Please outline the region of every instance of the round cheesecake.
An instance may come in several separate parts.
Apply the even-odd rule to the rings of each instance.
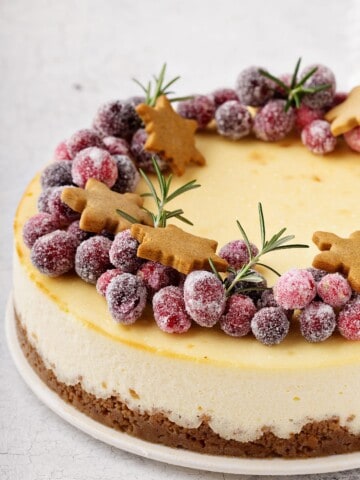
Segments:
[[[14,302],[21,345],[31,364],[44,381],[63,398],[93,418],[112,427],[150,441],[212,454],[261,457],[300,457],[341,453],[360,449],[360,342],[346,340],[337,333],[327,340],[317,344],[309,343],[301,336],[296,318],[292,320],[290,333],[281,344],[269,347],[259,343],[251,334],[241,338],[229,337],[217,327],[205,328],[195,325],[185,334],[166,334],[156,326],[150,306],[134,325],[127,326],[116,323],[109,314],[105,299],[97,293],[94,286],[86,283],[73,273],[52,279],[40,273],[31,263],[29,251],[22,241],[22,228],[27,219],[36,213],[40,186],[38,175],[29,185],[20,203],[15,220]],[[173,178],[174,188],[196,178],[201,187],[174,200],[174,208],[182,208],[194,227],[178,225],[196,235],[216,240],[219,248],[229,241],[242,238],[235,221],[240,220],[253,244],[259,243],[260,235],[257,205],[262,202],[269,236],[286,226],[288,234],[294,234],[296,243],[308,244],[309,248],[275,252],[266,256],[266,263],[282,273],[292,268],[308,268],[318,251],[311,241],[313,231],[329,231],[345,238],[359,228],[360,206],[357,195],[357,184],[360,177],[360,157],[340,142],[335,152],[325,156],[317,156],[306,150],[299,140],[291,137],[277,143],[267,143],[248,138],[233,143],[209,131],[196,135],[196,145],[206,159],[206,166],[190,166],[182,177]],[[276,277],[264,271],[271,286]]]

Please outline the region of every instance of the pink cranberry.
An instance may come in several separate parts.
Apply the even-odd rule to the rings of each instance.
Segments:
[[[301,137],[302,142],[312,153],[319,154],[324,154],[332,152],[335,148],[337,143],[337,139],[333,136],[331,132],[330,125],[327,121],[323,120],[315,120],[309,124],[302,130]]]
[[[300,328],[301,332],[305,339],[310,342],[320,342],[325,340],[331,336],[336,326],[336,316],[332,307],[322,302],[315,301],[306,306],[299,316]]]
[[[256,137],[264,141],[278,141],[286,137],[293,129],[295,117],[293,110],[290,108],[286,113],[285,109],[286,101],[278,99],[276,100],[271,100],[255,114],[253,129]]]
[[[124,273],[112,279],[106,290],[106,298],[109,310],[114,320],[125,325],[133,324],[141,315],[146,305],[146,288],[141,279],[136,276],[129,273]]]
[[[252,117],[247,108],[247,107],[234,100],[223,103],[216,111],[215,118],[218,133],[234,140],[237,140],[250,134],[252,129],[253,123]]]
[[[314,298],[316,294],[316,285],[311,273],[303,269],[291,269],[280,277],[274,287],[274,297],[279,306],[286,310],[297,309],[301,309],[307,306]]]
[[[89,283],[95,284],[100,276],[106,271],[111,268],[111,265],[109,257],[109,251],[112,244],[111,240],[99,235],[97,235],[86,240],[79,245],[76,252],[75,261],[75,270],[79,277]]]
[[[142,264],[138,270],[137,274],[143,281],[148,291],[149,298],[152,298],[155,293],[161,289],[167,286],[171,285],[175,285],[179,279],[179,275],[177,271],[169,266],[165,266],[161,264],[156,262],[149,261]]]
[[[129,143],[124,139],[122,138],[111,136],[107,136],[102,139],[104,145],[111,155],[129,155],[130,149]]]
[[[23,230],[23,239],[26,246],[30,248],[34,245],[35,241],[42,236],[59,229],[59,224],[50,214],[41,212],[29,218],[24,225]]]
[[[50,213],[49,206],[49,200],[53,192],[54,188],[47,188],[43,190],[42,190],[39,196],[37,201],[37,205],[39,212],[41,212]]]
[[[79,220],[76,220],[70,224],[67,229],[68,233],[74,236],[78,245],[92,236],[93,234],[89,232],[85,231],[81,229],[79,224],[80,224]]]
[[[175,286],[166,286],[155,293],[152,303],[154,316],[156,323],[161,330],[168,333],[184,333],[190,329],[191,325],[191,319],[186,312],[182,289]]]
[[[305,104],[312,108],[324,108],[332,105],[336,88],[336,81],[333,72],[326,66],[319,64],[311,65],[305,68],[301,74],[301,79],[312,69],[316,67],[317,69],[313,75],[305,82],[304,87],[311,88],[318,87],[322,85],[329,85],[329,88],[313,93],[305,94],[302,100],[304,104]]]
[[[178,103],[177,112],[183,117],[187,119],[191,119],[196,120],[199,128],[205,128],[208,124],[214,117],[215,111],[215,105],[213,101],[210,97],[203,95],[197,95],[190,99]]]
[[[210,97],[214,104],[216,109],[221,105],[226,102],[231,100],[239,102],[239,99],[237,94],[235,90],[230,88],[221,88],[216,90],[210,94]]]
[[[287,335],[290,327],[290,323],[283,309],[278,307],[266,307],[256,312],[251,321],[251,329],[256,339],[266,345],[272,345],[279,344]]]
[[[345,133],[344,134],[344,138],[349,147],[353,150],[357,152],[360,152],[360,127],[358,126],[349,131]]]
[[[305,127],[315,120],[322,120],[324,117],[324,110],[320,109],[314,109],[304,104],[302,104],[299,108],[295,109],[295,125],[298,131],[302,131]]]
[[[351,287],[349,283],[343,276],[338,273],[331,274],[327,274],[321,279],[317,285],[317,292],[324,302],[333,307],[341,307],[347,303],[350,299],[352,295],[352,291]]]
[[[64,188],[70,188],[63,186],[52,188],[49,194],[47,207],[49,212],[56,220],[60,225],[65,226],[69,225],[72,222],[80,218],[80,214],[72,209],[60,199]]]
[[[234,240],[229,242],[222,247],[219,252],[219,256],[224,259],[228,262],[230,267],[237,270],[241,268],[248,263],[250,259],[248,249],[244,240]],[[251,254],[254,258],[259,252],[258,249],[255,245],[251,243],[250,245],[251,249]]]
[[[73,159],[80,151],[90,147],[96,147],[103,148],[104,146],[100,136],[93,130],[89,129],[81,129],[72,135],[67,142],[67,147],[70,154]]]
[[[74,263],[76,247],[73,237],[66,232],[61,230],[56,230],[38,238],[35,242],[31,250],[31,260],[34,266],[42,273],[50,277],[56,277],[71,271],[74,267]]]
[[[346,304],[340,312],[338,316],[338,330],[342,336],[349,340],[360,340],[360,303],[359,299],[354,299]]]
[[[212,327],[218,322],[225,308],[226,303],[225,290],[220,280],[212,273],[205,271],[192,271],[186,278],[184,285],[184,296],[186,311],[196,323],[204,327]]]
[[[74,158],[72,166],[72,178],[74,183],[80,187],[84,188],[88,179],[90,178],[94,178],[106,184],[110,188],[115,184],[118,174],[116,163],[110,154],[110,153],[103,149],[96,147],[90,147],[80,151]]]
[[[67,145],[68,144],[64,141],[63,141],[59,143],[55,150],[54,154],[54,158],[56,161],[71,160],[72,160],[72,157],[68,150]]]
[[[117,268],[119,268],[125,272],[135,273],[143,263],[143,260],[137,256],[137,251],[139,244],[136,239],[132,237],[131,233],[129,229],[128,229],[121,232],[116,235],[110,250],[110,259],[112,264]]]
[[[96,289],[99,294],[105,297],[106,295],[106,291],[112,279],[124,273],[122,270],[118,269],[110,269],[100,275],[100,276],[97,280],[96,285]]]
[[[275,86],[273,82],[261,74],[259,71],[262,67],[255,66],[251,66],[240,73],[237,80],[235,89],[241,103],[245,105],[250,105],[255,107],[264,105],[269,100],[273,97]]]
[[[224,314],[220,317],[220,327],[226,334],[237,337],[246,336],[250,331],[250,325],[252,317],[254,316],[257,310],[251,298],[245,295],[239,294],[234,294],[228,298]]]

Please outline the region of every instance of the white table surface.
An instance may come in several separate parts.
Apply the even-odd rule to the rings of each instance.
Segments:
[[[345,89],[360,83],[360,7],[358,0],[316,0],[301,2],[290,0],[202,0],[156,0],[152,2],[131,0],[0,0],[0,274],[0,308],[4,313],[6,300],[11,288],[12,222],[17,203],[28,181],[49,159],[57,143],[78,129],[89,126],[97,107],[107,100],[126,97],[139,92],[131,77],[146,81],[167,60],[169,75],[182,75],[177,87],[177,94],[204,93],[221,86],[232,86],[239,71],[252,64],[267,66],[279,73],[291,70],[298,57],[302,55],[305,64],[321,61],[335,70],[341,88]],[[0,332],[0,479],[73,480],[148,479],[167,480],[190,479],[244,479],[249,477],[203,472],[171,466],[142,458],[114,449],[87,436],[64,422],[38,401],[21,380],[10,358],[2,328]],[[315,480],[360,479],[360,470],[339,474],[317,475],[306,477]]]

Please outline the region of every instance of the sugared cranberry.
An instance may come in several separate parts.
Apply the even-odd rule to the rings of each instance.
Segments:
[[[175,286],[167,286],[157,292],[154,296],[152,302],[154,318],[159,328],[163,331],[169,333],[184,333],[190,329],[191,325],[191,319],[185,310],[185,306],[182,289]]]
[[[170,285],[174,285],[178,282],[179,278],[178,272],[174,269],[168,266],[165,266],[157,262],[147,261],[141,265],[137,273],[137,274],[143,281],[148,291],[148,297],[152,298],[155,293],[161,289],[165,287]]]
[[[360,152],[360,127],[358,126],[349,131],[344,133],[344,138],[349,147],[353,150],[357,152]]]
[[[113,155],[113,158],[116,164],[118,172],[117,180],[111,189],[115,191],[121,193],[130,192],[134,192],[140,180],[140,176],[138,171],[135,165],[128,155]]]
[[[302,131],[305,127],[315,120],[322,120],[324,117],[324,110],[320,109],[314,109],[304,104],[303,103],[300,107],[295,109],[295,125],[298,131]]]
[[[74,183],[80,187],[84,188],[88,179],[90,178],[94,178],[104,183],[110,188],[116,183],[118,172],[116,164],[113,158],[108,151],[95,147],[89,147],[79,152],[74,159],[72,163],[72,178]]]
[[[279,306],[286,310],[305,308],[314,298],[316,294],[316,287],[315,282],[311,273],[304,269],[291,269],[280,277],[274,287],[274,297]]]
[[[103,148],[104,146],[102,141],[99,135],[94,130],[88,129],[81,129],[73,134],[67,141],[67,147],[70,154],[73,159],[80,151],[90,147],[96,147]]]
[[[79,224],[79,220],[77,220],[73,222],[68,226],[67,231],[69,234],[73,235],[76,240],[78,244],[78,245],[92,236],[93,234],[89,232],[85,231],[81,229]]]
[[[210,94],[210,97],[214,104],[216,109],[221,105],[229,101],[234,101],[239,102],[239,98],[235,90],[230,88],[221,88],[214,91]]]
[[[226,303],[225,290],[220,280],[212,273],[205,271],[192,271],[186,278],[184,285],[184,297],[186,310],[193,320],[200,325],[206,327],[212,327],[217,323],[225,308]]]
[[[278,84],[274,82],[276,84],[274,85],[275,91],[275,97],[282,98],[287,98],[287,92],[283,87]],[[285,86],[289,87],[291,86],[292,78],[292,74],[289,73],[285,73],[278,76],[279,79],[283,82]]]
[[[109,310],[115,321],[128,325],[134,323],[141,315],[146,304],[146,288],[141,279],[136,276],[129,273],[124,273],[112,279],[106,290],[106,298]]]
[[[301,313],[299,317],[300,327],[301,333],[308,342],[320,342],[325,340],[331,336],[336,326],[336,316],[332,307],[322,302],[314,301],[307,306]]]
[[[130,230],[128,229],[120,232],[116,235],[110,250],[110,258],[111,262],[115,267],[120,269],[125,272],[135,273],[143,263],[143,260],[137,256],[137,251],[139,244],[137,240],[132,236]]]
[[[335,93],[332,104],[330,107],[331,108],[332,108],[342,103],[347,99],[348,95],[348,93],[344,92],[335,92]]]
[[[224,259],[228,262],[230,267],[237,270],[241,268],[248,263],[250,259],[248,249],[246,244],[244,240],[233,240],[224,245],[219,251],[218,255]],[[259,253],[258,249],[255,245],[251,243],[251,253],[253,257]]]
[[[99,294],[105,297],[106,293],[106,291],[112,279],[124,273],[122,270],[118,269],[110,269],[100,275],[100,276],[97,280],[96,285],[96,289]]]
[[[65,226],[69,225],[72,222],[79,219],[80,215],[78,212],[76,212],[61,200],[61,196],[64,188],[73,188],[71,187],[61,186],[52,188],[50,192],[48,197],[47,208],[49,212],[56,220],[60,225]]]
[[[152,160],[154,158],[162,171],[167,169],[167,163],[160,155],[150,151],[145,150],[145,145],[147,138],[147,134],[145,129],[139,129],[133,136],[131,142],[131,152],[134,157],[136,161],[136,165],[140,168],[146,172],[153,172],[154,170]]]
[[[331,132],[330,125],[327,121],[323,120],[315,120],[309,124],[302,130],[301,137],[302,142],[312,153],[319,154],[324,154],[332,152],[335,148],[337,143],[337,138],[333,136]]]
[[[76,242],[74,242],[74,238],[66,232],[61,230],[57,230],[40,237],[36,240],[31,250],[31,260],[34,266],[42,273],[50,277],[56,277],[68,272],[74,268],[74,264],[76,247]]]
[[[283,309],[278,307],[266,307],[256,312],[251,321],[251,329],[256,339],[266,345],[272,345],[279,344],[287,335],[290,327],[290,323]]]
[[[350,285],[348,281],[343,276],[338,273],[331,274],[327,274],[321,279],[317,285],[317,294],[321,297],[323,301],[331,306],[336,308],[341,307],[347,303],[350,299],[352,295],[352,290]]]
[[[128,155],[130,151],[130,147],[128,142],[125,139],[112,136],[108,136],[103,138],[103,142],[106,148],[112,156],[113,155]]]
[[[135,132],[141,127],[142,123],[141,119],[137,114],[134,106],[130,103],[119,101],[112,101],[101,106],[97,113],[93,124],[94,128],[104,136],[115,136],[125,138],[126,140],[130,139]]]
[[[266,289],[261,292],[261,296],[260,297],[257,301],[257,308],[260,309],[267,307],[279,307],[275,299],[273,291],[270,287],[269,289]]]
[[[234,140],[237,140],[250,134],[253,125],[253,121],[251,115],[245,106],[236,101],[232,100],[224,103],[216,110],[215,117],[216,124],[218,133]]]
[[[112,243],[110,240],[102,236],[97,235],[86,240],[79,245],[76,252],[75,261],[75,270],[79,277],[89,283],[95,284],[100,276],[106,271],[111,268],[111,265],[109,257],[109,253]]]
[[[232,293],[243,293],[250,297],[255,303],[261,296],[263,290],[267,288],[267,282],[265,278],[258,272],[250,268],[249,273],[250,274],[257,277],[257,281],[248,281],[245,279],[237,281],[231,288]],[[224,283],[226,288],[229,288],[233,283],[237,274],[230,272],[227,276]]]
[[[54,157],[55,161],[72,160],[72,156],[70,154],[68,150],[66,141],[61,141],[57,146],[54,153]]]
[[[191,119],[196,120],[199,128],[205,128],[208,124],[214,117],[215,111],[215,105],[213,101],[210,97],[203,95],[196,95],[191,99],[179,102],[177,108],[177,112],[183,117],[187,119]]]
[[[293,109],[291,108],[285,113],[285,100],[277,99],[270,101],[255,114],[253,129],[256,137],[264,141],[278,141],[286,137],[290,133],[293,128],[295,119]]]
[[[306,270],[312,275],[316,283],[318,283],[324,276],[328,274],[328,272],[324,270],[315,268],[313,267],[308,267]]]
[[[42,189],[72,184],[72,176],[71,172],[72,168],[72,161],[60,161],[54,162],[47,166],[42,172],[40,180]]]
[[[338,316],[338,329],[342,336],[349,340],[360,340],[360,302],[358,299],[354,299],[346,304],[340,312]]]
[[[319,109],[326,108],[332,104],[336,88],[336,81],[333,72],[328,67],[318,64],[316,65],[311,65],[305,68],[301,75],[302,79],[309,71],[315,67],[317,67],[317,69],[313,75],[305,82],[304,87],[311,88],[318,87],[322,85],[329,85],[329,88],[318,92],[305,94],[302,100],[304,104],[312,108]]]
[[[238,76],[235,89],[241,103],[245,105],[255,106],[263,106],[267,101],[273,97],[275,87],[272,81],[262,75],[259,71],[261,67],[252,66],[242,71]]]
[[[29,218],[24,225],[23,230],[23,239],[25,244],[29,249],[33,246],[36,240],[42,236],[59,229],[60,226],[58,222],[48,213],[41,212]]]
[[[257,310],[251,298],[245,295],[239,294],[234,294],[227,299],[225,311],[220,320],[220,327],[226,334],[237,337],[246,336],[250,331],[250,325],[252,317],[254,316]]]

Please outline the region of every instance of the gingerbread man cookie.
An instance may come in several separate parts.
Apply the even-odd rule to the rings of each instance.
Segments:
[[[334,136],[337,136],[347,132],[355,127],[360,125],[360,86],[359,86],[352,89],[345,101],[333,108],[325,115],[325,119],[331,123],[331,131]]]

